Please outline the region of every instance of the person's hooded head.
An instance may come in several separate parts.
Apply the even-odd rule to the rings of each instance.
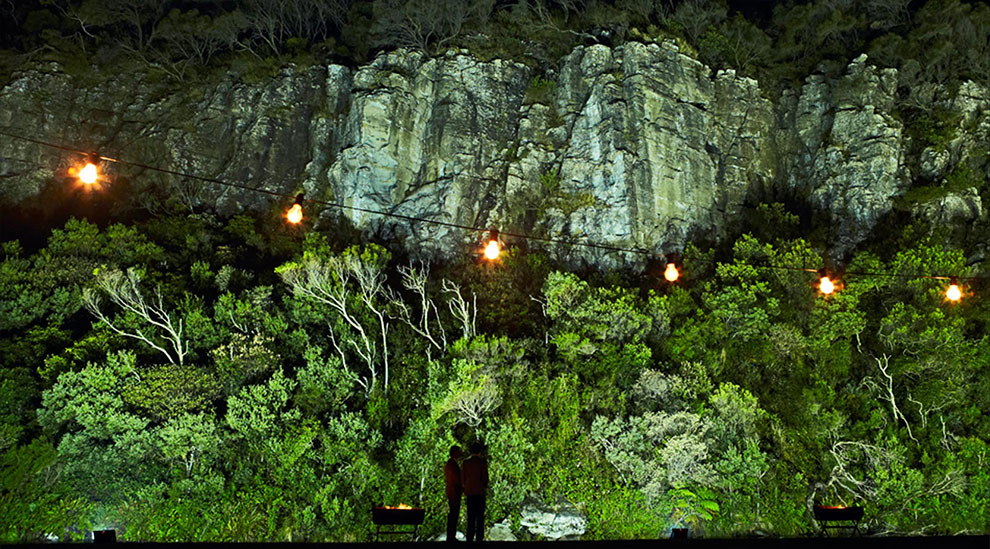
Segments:
[[[451,459],[457,460],[461,458],[463,454],[461,448],[457,445],[452,445],[449,451],[449,455]]]
[[[482,453],[483,449],[483,445],[479,442],[473,442],[470,447],[470,451],[472,455],[479,455]]]

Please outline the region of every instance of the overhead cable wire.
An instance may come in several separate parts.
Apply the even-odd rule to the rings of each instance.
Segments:
[[[260,193],[288,200],[297,199],[297,196],[229,181],[187,173],[119,158],[103,156],[60,144],[10,133],[0,129],[0,135],[105,161],[170,175],[252,192]],[[481,227],[391,212],[317,199],[303,198],[304,202],[329,207],[348,210],[418,223],[423,223],[481,233],[491,231],[492,227]],[[656,256],[662,254],[641,248],[633,248],[586,242],[505,231],[498,231],[500,235],[527,240],[533,240],[569,246],[577,246],[617,252]],[[977,276],[962,276],[884,273],[848,271],[839,271],[838,276],[864,276],[911,279],[958,280],[985,280],[989,277]],[[742,262],[742,264],[756,268],[763,268],[800,271],[818,273],[821,269],[816,269],[778,265],[762,265]]]
[[[988,280],[990,277],[984,276],[970,276],[915,274],[889,273],[854,271],[835,270],[833,273],[840,277],[853,276],[891,278],[914,279],[951,280]],[[763,268],[777,270],[784,270],[799,271],[813,273],[820,273],[823,269],[796,267],[781,265],[763,264],[744,262],[724,263],[724,265],[730,266],[734,264],[749,266],[755,268]]]
[[[171,175],[219,185],[251,192],[256,192],[285,199],[294,199],[296,196],[209,177],[195,175],[123,159],[98,155],[67,146],[13,134],[0,130],[1,135],[86,156],[91,156],[106,161]],[[475,232],[487,232],[491,227],[481,227],[385,211],[311,198],[303,198],[303,201],[314,204],[414,222],[430,224]],[[499,234],[515,238],[541,241],[565,245],[586,247],[618,252],[633,253],[644,255],[658,255],[657,253],[641,248],[632,248],[533,235],[500,230]]]

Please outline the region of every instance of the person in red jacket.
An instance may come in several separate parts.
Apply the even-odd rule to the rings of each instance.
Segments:
[[[459,446],[455,445],[450,448],[449,455],[450,457],[445,466],[446,497],[448,501],[449,509],[447,521],[447,541],[452,542],[456,541],[457,524],[459,519],[461,500],[463,489],[461,479],[461,472],[458,462],[462,456],[462,452]]]
[[[464,491],[467,510],[467,542],[484,540],[484,520],[486,491],[489,483],[488,466],[486,459],[482,455],[483,447],[480,443],[476,442],[470,446],[471,456],[462,464],[461,480]]]

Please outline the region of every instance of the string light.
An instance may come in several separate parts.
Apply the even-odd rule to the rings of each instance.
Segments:
[[[81,182],[87,185],[95,184],[98,180],[99,176],[99,172],[96,164],[92,160],[88,160],[82,169],[79,170],[78,177]]]
[[[489,240],[484,249],[484,256],[489,260],[493,261],[499,258],[500,252],[500,246],[498,240],[498,229],[490,229],[489,234]]]
[[[303,193],[299,193],[296,197],[295,201],[285,214],[287,221],[292,224],[297,224],[301,222],[303,218],[302,201],[303,203]]]
[[[946,291],[946,297],[949,301],[953,302],[957,302],[961,300],[962,293],[958,285],[958,280],[954,277],[950,280],[950,284]]]
[[[819,289],[822,294],[827,296],[833,293],[835,289],[834,283],[830,279],[827,275],[825,269],[821,269],[819,272],[820,279],[819,284]]]
[[[82,166],[73,166],[69,168],[68,172],[70,176],[75,177],[84,188],[93,189],[100,189],[99,184],[101,177],[99,166],[100,166],[101,156],[94,154],[86,154]]]
[[[10,133],[0,130],[1,135],[82,155],[87,159],[83,168],[70,168],[70,175],[75,175],[86,186],[93,186],[102,179],[99,168],[100,161],[119,163],[175,176],[283,198],[291,198],[283,193],[222,180],[189,174],[167,169],[99,155],[57,144]],[[415,222],[420,222],[470,231],[482,232],[487,230],[479,227],[364,208],[338,203],[309,199],[310,202],[341,209],[345,209]],[[641,248],[629,248],[582,241],[569,241],[556,238],[506,232],[502,234],[516,238],[554,243],[566,246],[577,246],[617,252],[647,255],[656,255],[652,251]],[[489,239],[483,251],[484,257],[493,261],[500,257],[499,230],[488,229]],[[293,224],[301,223],[303,216],[302,205],[303,195],[299,193],[285,215],[287,221]],[[818,289],[826,296],[836,292],[836,285],[828,276],[824,268],[818,271],[819,277]],[[950,277],[933,275],[904,275],[880,273],[860,273],[848,272],[847,275],[913,278],[945,279]],[[959,277],[952,277],[945,294],[948,301],[957,302],[962,299],[962,292],[958,284]],[[670,259],[673,254],[669,254],[663,277],[670,282],[678,280],[680,276],[676,260]],[[767,265],[751,265],[757,267],[815,272],[813,269]],[[979,280],[987,277],[961,277],[970,280]]]
[[[680,274],[676,266],[676,258],[674,254],[666,254],[667,263],[664,272],[664,277],[667,281],[671,283],[675,282],[679,278]]]

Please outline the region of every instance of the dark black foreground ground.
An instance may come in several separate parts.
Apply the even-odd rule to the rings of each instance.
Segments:
[[[844,537],[768,538],[662,540],[548,542],[487,542],[479,544],[458,543],[449,544],[458,549],[695,549],[732,549],[753,547],[771,549],[799,548],[818,549],[848,549],[867,548],[876,549],[937,548],[990,549],[990,535],[976,536],[881,537]],[[120,543],[130,549],[164,549],[178,546],[205,549],[244,549],[255,546],[272,549],[440,549],[449,545],[441,542],[406,542],[397,540],[377,543],[330,543],[324,544],[292,543],[190,544],[168,544]],[[21,545],[15,547],[26,547],[51,548],[51,545]]]

